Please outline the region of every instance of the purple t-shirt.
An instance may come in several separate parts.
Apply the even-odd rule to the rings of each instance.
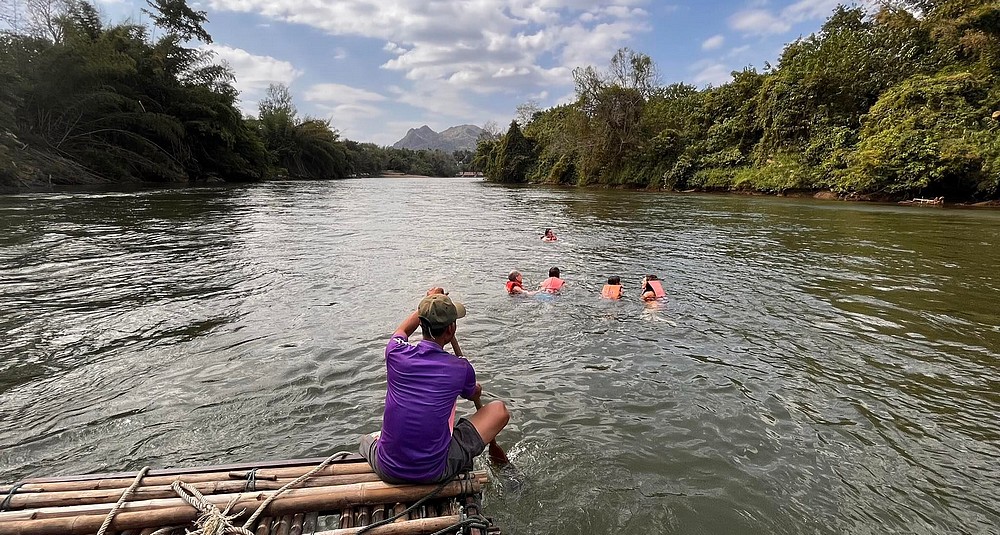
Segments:
[[[430,481],[440,477],[445,469],[452,431],[450,423],[458,396],[469,398],[475,393],[476,381],[474,369],[468,361],[445,351],[433,341],[422,340],[416,345],[410,345],[404,333],[396,332],[388,343],[385,352],[387,371],[387,389],[382,427],[377,450],[377,464],[389,476],[409,481]]]

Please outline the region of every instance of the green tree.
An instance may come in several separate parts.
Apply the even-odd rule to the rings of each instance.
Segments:
[[[644,106],[657,87],[657,74],[655,65],[649,56],[622,47],[613,55],[607,72],[598,72],[593,67],[579,68],[573,71],[577,97],[577,105],[588,120],[581,130],[578,169],[585,181],[620,181],[619,173],[623,161],[641,145],[644,136],[640,126]]]
[[[142,12],[150,16],[156,25],[177,36],[182,40],[187,41],[195,38],[206,43],[211,43],[213,38],[204,30],[204,24],[208,21],[206,12],[191,9],[185,0],[147,0],[148,9],[143,8]]]
[[[330,127],[330,121],[312,118],[299,119],[289,89],[282,84],[271,84],[264,97],[259,103],[259,113],[256,124],[260,137],[270,156],[274,173],[292,178],[317,179],[343,178],[352,174],[351,162],[348,149],[339,141],[339,134]]]
[[[841,188],[862,193],[884,193],[901,195],[952,196],[964,197],[989,189],[996,180],[983,176],[984,157],[992,152],[984,137],[977,135],[986,119],[981,103],[987,93],[984,84],[969,72],[934,76],[917,76],[886,92],[872,108],[866,120],[856,152],[850,155]]]
[[[484,172],[487,179],[491,181],[505,183],[523,183],[527,181],[529,169],[533,162],[533,143],[524,136],[516,121],[512,121],[508,130],[500,139],[492,150],[487,166]]]

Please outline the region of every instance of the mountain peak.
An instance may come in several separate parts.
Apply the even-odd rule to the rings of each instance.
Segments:
[[[476,126],[467,124],[450,127],[439,134],[425,124],[418,128],[410,128],[404,137],[391,146],[400,150],[402,148],[414,150],[441,150],[447,152],[452,152],[458,150],[475,150],[477,141],[482,129]]]

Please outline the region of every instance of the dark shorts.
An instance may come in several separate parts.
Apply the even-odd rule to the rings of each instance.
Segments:
[[[464,417],[459,419],[454,428],[448,451],[446,464],[444,472],[436,478],[425,481],[419,483],[439,483],[451,478],[460,473],[472,470],[475,457],[482,453],[486,446],[478,432],[470,421]],[[361,437],[359,452],[369,463],[377,475],[384,481],[388,483],[408,483],[408,481],[398,479],[387,474],[378,466],[376,453],[378,444],[377,438],[370,434],[366,434]]]

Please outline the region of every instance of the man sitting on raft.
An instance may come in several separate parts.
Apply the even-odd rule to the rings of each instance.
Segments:
[[[455,338],[457,319],[465,316],[466,310],[462,304],[453,302],[441,288],[431,288],[415,310],[397,328],[386,346],[387,389],[381,432],[361,436],[360,452],[382,480],[391,483],[439,483],[473,468],[473,461],[508,423],[510,414],[502,401],[491,401],[468,418],[462,417],[455,423],[458,396],[478,402],[482,391],[471,362],[443,350],[444,346],[450,343],[457,354],[461,351]],[[423,340],[411,345],[408,339],[420,325]]]

